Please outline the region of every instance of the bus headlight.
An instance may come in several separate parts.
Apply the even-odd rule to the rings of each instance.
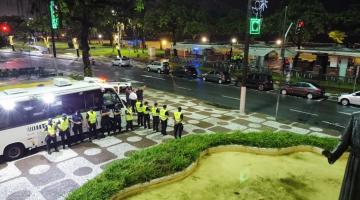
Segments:
[[[48,94],[44,94],[42,97],[43,101],[48,104],[50,104],[54,102],[55,100],[55,96],[53,94],[49,93]]]
[[[1,101],[0,104],[3,108],[4,109],[8,111],[12,110],[14,109],[16,105],[14,101]]]

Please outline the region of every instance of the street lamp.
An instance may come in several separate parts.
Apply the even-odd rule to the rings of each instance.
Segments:
[[[276,45],[280,46],[282,44],[282,40],[281,39],[277,39],[276,41]]]
[[[236,38],[232,38],[231,41],[232,45],[233,44],[237,43],[237,39]]]
[[[208,38],[204,36],[201,38],[201,40],[203,43],[207,43],[208,42]]]
[[[98,37],[100,40],[102,38],[102,34],[99,34]]]
[[[167,40],[163,39],[162,39],[160,43],[160,50],[163,50],[163,47],[167,45]]]

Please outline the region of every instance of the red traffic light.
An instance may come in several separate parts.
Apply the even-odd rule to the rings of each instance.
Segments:
[[[301,27],[300,28],[304,27],[305,23],[304,25],[304,21],[300,20],[301,21],[298,21],[297,27]]]
[[[6,32],[6,33],[10,31],[10,29],[8,25],[6,24],[1,24],[0,27],[1,32]]]

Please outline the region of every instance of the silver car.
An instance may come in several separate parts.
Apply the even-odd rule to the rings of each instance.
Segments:
[[[342,104],[342,105],[346,106],[350,104],[355,105],[360,105],[360,91],[355,92],[350,94],[341,94],[338,98],[338,103]]]
[[[115,66],[130,66],[130,59],[126,57],[121,57],[117,58],[112,61],[112,65]]]

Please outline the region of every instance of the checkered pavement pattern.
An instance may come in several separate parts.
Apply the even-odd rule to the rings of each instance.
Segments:
[[[173,139],[173,121],[171,117],[167,131],[168,135],[164,136],[159,133],[155,133],[150,129],[139,128],[135,126],[135,131],[121,133],[89,142],[83,142],[66,149],[59,152],[55,152],[49,155],[43,150],[37,153],[15,161],[0,164],[0,200],[18,200],[22,199],[39,200],[49,200],[64,199],[68,193],[77,188],[103,171],[107,164],[116,159],[124,159],[132,153],[141,149],[158,144],[167,140]],[[182,107],[184,116],[184,131],[183,136],[194,134],[201,134],[228,133],[239,130],[248,133],[255,134],[261,130],[280,131],[288,131],[300,134],[323,136],[332,135],[337,135],[338,133],[332,130],[326,130],[316,127],[310,127],[306,125],[294,122],[292,123],[279,123],[272,117],[257,113],[252,113],[248,115],[240,115],[237,110],[229,110],[215,107],[199,100],[190,97],[180,96],[150,89],[145,90],[145,100],[152,106],[154,102],[158,102],[159,106],[166,104],[171,115],[180,106]],[[136,126],[136,118],[134,121]]]

